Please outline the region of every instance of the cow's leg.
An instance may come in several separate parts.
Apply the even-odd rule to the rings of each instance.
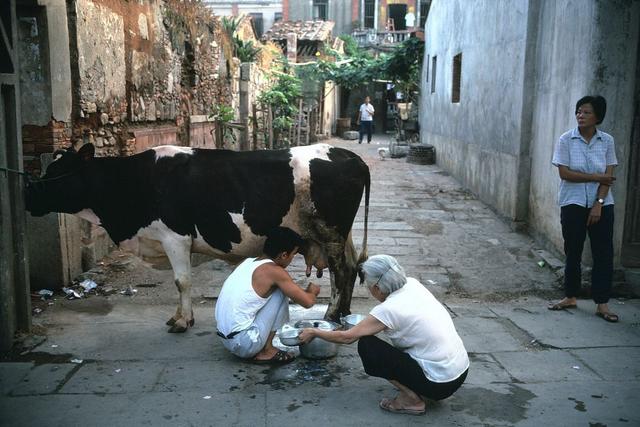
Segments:
[[[193,326],[194,322],[190,290],[191,290],[191,273],[190,254],[192,241],[190,237],[176,235],[162,240],[162,244],[171,264],[174,274],[174,281],[179,292],[179,303],[177,307],[176,313],[167,323],[170,327],[169,332],[174,333],[186,331],[189,326]]]
[[[350,307],[354,284],[357,273],[357,255],[350,236],[346,240],[330,243],[326,245],[330,273],[331,285],[331,299],[325,317],[327,319],[339,322],[341,316],[345,316],[350,314]]]

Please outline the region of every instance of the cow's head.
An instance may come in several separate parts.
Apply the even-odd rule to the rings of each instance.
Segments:
[[[34,216],[42,216],[50,212],[76,213],[87,207],[87,203],[89,192],[89,180],[88,171],[95,152],[93,144],[84,144],[77,153],[73,148],[65,150],[59,150],[54,153],[52,163],[47,167],[45,175],[39,179],[28,181],[25,196],[26,209]]]

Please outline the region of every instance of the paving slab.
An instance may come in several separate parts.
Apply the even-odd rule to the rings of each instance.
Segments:
[[[500,316],[509,318],[518,326],[536,338],[540,342],[558,348],[579,348],[621,346],[627,346],[632,343],[640,346],[640,301],[636,300],[627,301],[623,306],[610,302],[610,309],[620,315],[622,321],[615,324],[606,322],[595,316],[595,305],[592,301],[579,300],[578,309],[557,311],[548,311],[545,305],[526,307],[525,311],[508,306],[497,307],[493,310]]]
[[[489,354],[479,354],[471,353],[469,356],[470,362],[470,366],[468,375],[465,384],[470,385],[482,385],[496,383],[510,383],[513,379],[504,367],[499,363]]]
[[[500,352],[493,352],[492,355],[505,369],[512,377],[523,383],[553,382],[557,381],[568,382],[594,380],[602,379],[598,374],[591,369],[575,356],[566,351],[558,350],[538,350],[536,351]]]
[[[68,376],[72,374],[80,366],[71,362],[66,364],[44,364],[37,366],[30,370],[20,383],[15,386],[11,392],[12,396],[49,394],[55,392],[58,388],[64,384]]]
[[[0,395],[6,395],[18,385],[22,382],[34,366],[34,363],[0,363]]]
[[[84,363],[64,385],[60,390],[60,393],[69,394],[102,394],[125,393],[139,393],[153,390],[164,367],[162,363],[151,361],[132,362],[128,361],[114,361],[108,362]]]
[[[610,381],[587,381],[583,382],[562,382],[531,384],[521,384],[521,388],[536,395],[527,402],[526,419],[517,425],[524,426],[541,426],[539,425],[576,427],[583,426],[621,426],[628,427],[640,425],[640,411],[638,407],[638,397],[640,393],[640,387],[638,383],[621,386],[620,382]]]
[[[524,350],[524,344],[515,338],[511,331],[502,323],[497,319],[478,317],[465,317],[467,318],[455,317],[454,322],[455,326],[468,352],[479,353],[489,353],[501,351],[519,351]]]
[[[570,350],[569,352],[575,356],[592,370],[596,372],[599,376],[608,381],[636,381],[640,380],[640,346],[634,347],[617,347],[595,348]]]
[[[110,360],[165,360],[170,359],[187,360],[191,359],[218,360],[224,353],[224,348],[214,345],[215,333],[212,307],[206,310],[195,307],[196,325],[186,334],[167,334],[168,327],[164,325],[165,315],[172,313],[172,307],[142,305],[138,307],[124,304],[117,307],[106,316],[100,316],[97,321],[72,322],[77,317],[77,313],[62,309],[57,311],[61,323],[49,327],[49,339],[35,350],[53,354],[69,353],[81,359],[109,361]],[[131,315],[131,311],[137,312],[135,317]],[[51,348],[51,343],[55,343],[56,348]]]

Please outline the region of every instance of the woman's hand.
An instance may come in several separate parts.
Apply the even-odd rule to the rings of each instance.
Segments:
[[[599,202],[596,202],[591,209],[589,213],[589,216],[587,222],[587,226],[590,226],[595,224],[598,223],[601,217],[601,213],[602,205],[601,206]]]
[[[615,177],[610,175],[604,174],[597,174],[596,177],[596,181],[602,185],[610,186],[613,185],[613,184],[616,179]]]
[[[315,333],[316,329],[314,328],[304,328],[306,329],[302,329],[298,337],[300,343],[306,343],[308,342],[315,337]]]

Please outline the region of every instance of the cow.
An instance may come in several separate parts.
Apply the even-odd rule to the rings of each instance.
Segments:
[[[93,144],[85,144],[77,151],[72,148],[56,151],[43,177],[28,182],[25,192],[25,207],[34,217],[53,212],[74,214],[104,228],[115,243],[145,259],[167,256],[180,297],[176,312],[167,322],[170,332],[183,332],[194,323],[191,299],[191,253],[201,253],[235,264],[247,258],[261,255],[266,233],[276,226],[288,227],[301,234],[306,244],[299,250],[305,257],[307,277],[316,266],[318,278],[328,266],[331,282],[331,298],[325,317],[334,320],[350,313],[351,296],[359,265],[367,258],[367,231],[370,185],[369,169],[362,159],[351,151],[325,144],[319,144],[286,149],[241,152],[192,148],[181,146],[159,146],[128,157],[96,157]],[[357,256],[351,237],[351,229],[364,192],[365,196],[364,231],[361,255]]]

